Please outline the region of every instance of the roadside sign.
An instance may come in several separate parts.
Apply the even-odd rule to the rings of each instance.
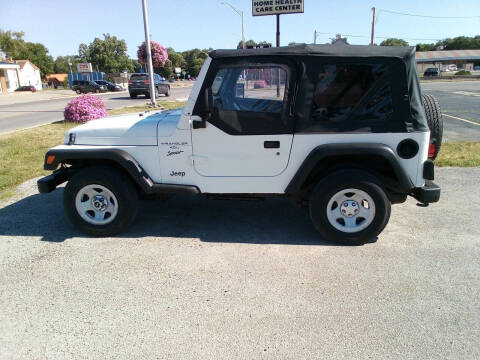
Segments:
[[[77,71],[80,72],[92,72],[92,64],[90,63],[78,63],[77,66]]]
[[[181,72],[181,68],[179,67],[175,67],[174,71],[175,71],[176,74],[180,74]]]
[[[304,13],[304,0],[252,0],[252,16],[276,15],[285,14]]]

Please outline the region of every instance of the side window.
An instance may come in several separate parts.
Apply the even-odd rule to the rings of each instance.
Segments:
[[[212,92],[214,96],[214,108],[221,110],[228,110],[279,114],[282,110],[285,92],[285,88],[287,77],[285,69],[278,66],[261,66],[259,67],[239,67],[223,68],[218,71],[212,84]]]
[[[325,125],[342,122],[369,121],[388,120],[393,113],[391,87],[387,75],[387,66],[371,64],[325,64],[319,70],[313,100],[313,104],[311,116],[313,122],[319,122]],[[357,127],[353,124],[352,128]]]

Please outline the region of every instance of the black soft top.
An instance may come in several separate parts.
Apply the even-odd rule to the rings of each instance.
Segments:
[[[379,46],[353,45],[312,45],[304,44],[302,45],[280,47],[260,48],[249,49],[229,50],[218,49],[210,52],[210,57],[215,58],[246,56],[258,56],[291,55],[289,56],[301,55],[305,56],[312,55],[342,57],[375,57],[398,58],[406,61],[413,57],[414,59],[415,47]]]
[[[355,45],[311,45],[305,44],[292,46],[233,50],[224,49],[214,50],[209,53],[210,57],[214,59],[227,58],[265,56],[288,56],[292,57],[299,56],[311,56],[358,59],[356,61],[364,61],[368,58],[383,59],[395,59],[400,61],[405,65],[404,71],[393,74],[394,80],[407,85],[410,107],[410,116],[401,120],[406,131],[429,131],[423,107],[421,96],[421,92],[416,65],[415,54],[415,47],[381,46]]]

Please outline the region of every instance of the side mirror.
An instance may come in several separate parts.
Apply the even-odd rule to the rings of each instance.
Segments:
[[[190,117],[192,126],[193,129],[206,128],[206,122],[203,118],[199,116],[194,115]]]

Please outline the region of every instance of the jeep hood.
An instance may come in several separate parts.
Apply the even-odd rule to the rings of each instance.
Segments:
[[[69,141],[71,133],[75,135],[75,145],[149,145],[153,146],[157,145],[157,135],[160,137],[167,137],[172,135],[176,128],[183,109],[177,109],[150,113],[138,113],[109,117],[91,121],[68,131],[65,138],[65,145]]]

